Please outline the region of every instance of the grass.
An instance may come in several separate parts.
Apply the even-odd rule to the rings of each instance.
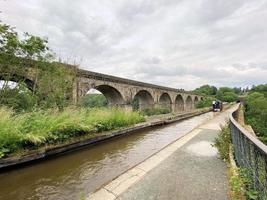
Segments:
[[[148,116],[155,115],[166,114],[171,112],[171,109],[170,108],[162,107],[157,107],[155,108],[146,108],[141,111],[142,114]]]
[[[4,107],[0,107],[0,157],[4,157],[19,150],[37,148],[48,144],[52,144],[65,141],[76,136],[80,136],[85,134],[96,133],[104,131],[113,130],[118,128],[125,127],[144,121],[144,117],[140,113],[127,111],[119,108],[74,108],[68,108],[60,112],[56,110],[39,110],[28,113],[15,114],[12,110]]]
[[[232,144],[231,139],[229,124],[224,127],[221,127],[221,131],[220,132],[215,140],[214,146],[218,149],[220,156],[220,158],[226,162],[228,167],[228,176],[229,182],[230,196],[231,200],[243,200],[247,199],[250,200],[254,200],[258,198],[258,194],[256,190],[252,189],[251,189],[250,185],[253,183],[252,178],[248,170],[241,168],[235,168],[231,165],[230,158],[230,149]]]

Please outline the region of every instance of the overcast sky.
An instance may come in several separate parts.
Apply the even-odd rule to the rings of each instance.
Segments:
[[[16,27],[18,31],[49,37],[49,45],[58,56],[70,62],[76,61],[83,68],[94,71],[127,78],[177,88],[192,89],[204,84],[209,84],[217,86],[245,86],[255,84],[267,83],[267,0],[124,0],[0,0],[0,20]]]

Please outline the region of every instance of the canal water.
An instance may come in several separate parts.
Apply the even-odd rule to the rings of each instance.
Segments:
[[[177,139],[208,119],[212,118],[213,112],[205,114],[165,126],[153,128],[141,131],[125,136],[109,140],[104,142],[62,155],[52,159],[46,160],[21,168],[7,172],[0,173],[0,200],[78,200],[89,193],[94,191],[104,184],[111,180],[131,167],[142,161],[168,144]]]

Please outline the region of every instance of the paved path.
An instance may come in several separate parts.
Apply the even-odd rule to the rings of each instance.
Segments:
[[[229,113],[232,109],[220,114],[205,124],[199,127],[180,139],[171,144],[161,151],[142,163],[117,178],[89,197],[88,199],[111,200],[111,199],[128,200],[214,200],[228,200],[227,171],[226,164],[219,159],[217,149],[212,146],[214,139],[219,131],[221,124],[225,123]]]

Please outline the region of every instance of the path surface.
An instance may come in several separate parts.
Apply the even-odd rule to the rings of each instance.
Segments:
[[[152,200],[156,199],[161,200],[218,200],[228,200],[227,171],[226,164],[219,159],[217,150],[212,144],[220,129],[220,124],[224,124],[227,119],[229,114],[234,108],[232,108],[218,115],[214,118],[191,132],[182,138],[176,141],[148,159],[117,178],[89,197],[88,199],[103,199],[107,200],[111,199],[128,200]]]

